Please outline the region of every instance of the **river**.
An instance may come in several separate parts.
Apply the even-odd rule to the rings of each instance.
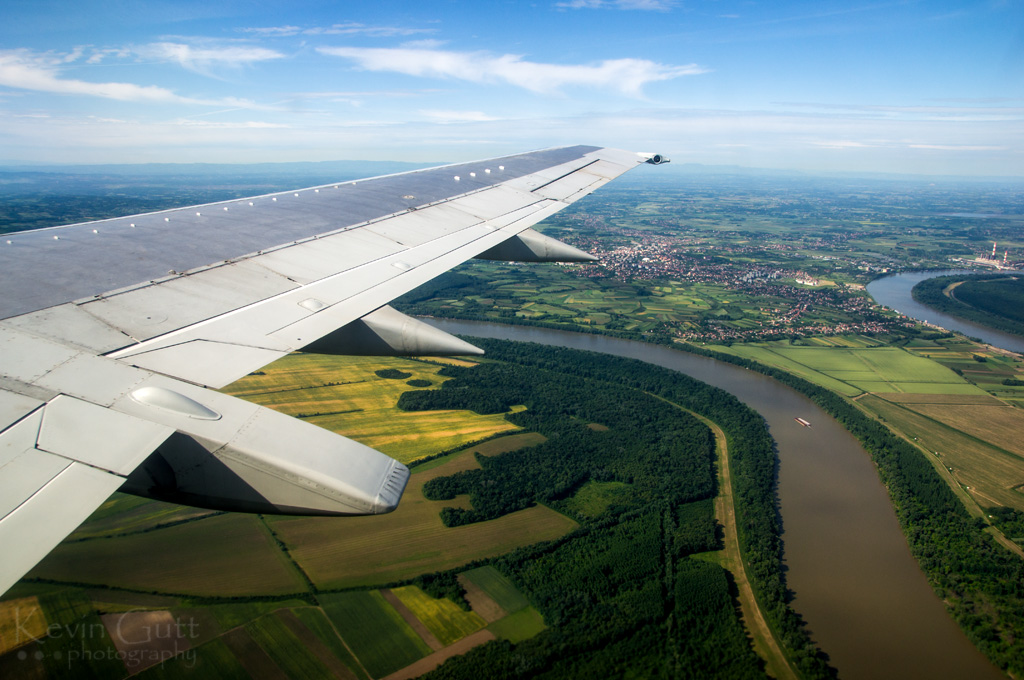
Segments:
[[[806,397],[764,375],[726,363],[668,348],[602,336],[478,322],[429,319],[430,323],[450,333],[533,342],[595,351],[638,359],[678,371],[731,392],[765,417],[780,452],[779,491],[788,585],[795,594],[793,606],[803,616],[816,643],[829,655],[841,678],[1006,678],[973,647],[945,610],[910,553],[887,494],[870,459],[852,435]],[[805,428],[794,420],[798,416],[812,423]]]
[[[994,346],[1024,354],[1024,338],[944,314],[914,300],[911,293],[913,286],[923,280],[939,276],[983,273],[973,270],[933,270],[906,273],[882,277],[868,284],[867,291],[877,302],[908,316],[980,339]]]

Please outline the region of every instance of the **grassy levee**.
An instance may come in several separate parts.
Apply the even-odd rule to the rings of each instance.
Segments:
[[[486,522],[448,528],[443,525],[438,512],[445,507],[469,507],[468,497],[463,496],[451,501],[429,501],[423,495],[423,485],[432,479],[480,467],[472,454],[476,447],[448,456],[441,464],[428,463],[423,471],[415,467],[399,508],[387,515],[352,518],[314,518],[266,517],[277,534],[287,545],[292,555],[320,590],[368,586],[406,580],[421,574],[450,569],[477,560],[502,554],[518,547],[563,536],[578,526],[575,521],[547,507],[539,505]]]
[[[711,428],[716,440],[718,454],[717,467],[719,478],[719,493],[715,500],[716,518],[722,527],[724,548],[716,555],[720,565],[732,574],[735,584],[746,631],[750,635],[755,650],[765,663],[765,670],[772,677],[782,680],[794,679],[801,677],[793,668],[761,610],[746,572],[746,567],[739,542],[727,437],[721,427],[709,419],[699,415],[693,414]]]
[[[379,678],[406,666],[429,654],[431,650],[394,609],[384,599],[378,591],[355,591],[321,596],[322,607],[343,639],[372,677]]]

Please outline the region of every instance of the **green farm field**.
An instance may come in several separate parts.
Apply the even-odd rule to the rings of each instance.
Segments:
[[[1003,404],[973,404],[967,403],[953,404],[903,403],[906,407],[923,415],[941,422],[955,429],[1021,457],[1024,464],[1024,410]]]
[[[187,656],[180,655],[168,661],[145,670],[133,677],[143,680],[187,680],[198,677],[237,678],[251,677],[249,671],[239,660],[224,638],[219,638],[198,647]]]
[[[74,540],[150,530],[158,526],[216,514],[215,511],[161,502],[124,494],[115,494],[98,508],[83,525],[70,535],[69,540]]]
[[[402,668],[429,654],[431,650],[378,591],[355,591],[321,596],[322,607],[342,638],[371,676],[379,678]]]
[[[213,514],[172,526],[104,538],[88,521],[80,531],[95,538],[64,542],[32,571],[29,576],[59,581],[203,596],[269,595],[305,592],[306,585],[294,563],[300,565],[319,588],[338,588],[373,585],[404,579],[504,553],[521,546],[559,537],[578,526],[572,519],[545,506],[535,506],[491,521],[452,528],[444,527],[438,514],[444,506],[468,507],[467,496],[444,502],[424,499],[421,488],[429,479],[479,467],[473,454],[493,455],[540,443],[544,437],[532,432],[490,440],[415,468],[402,503],[394,513],[374,517],[332,518]],[[166,504],[148,500],[139,505],[130,496],[123,513],[136,517],[150,504],[160,516]],[[120,527],[116,515],[105,510],[96,521],[99,525]],[[270,529],[289,547],[291,558],[277,545]]]
[[[602,514],[608,507],[617,502],[627,502],[632,492],[630,484],[622,482],[608,482],[588,481],[571,497],[565,501],[559,506],[562,510],[589,518],[593,518]]]
[[[222,514],[163,529],[117,537],[62,543],[30,572],[29,576],[66,582],[116,586],[141,590],[216,596],[295,593],[306,590],[303,580],[257,516],[242,514]]]
[[[335,629],[321,607],[303,607],[290,610],[308,629],[314,633],[317,637],[349,670],[355,676],[356,680],[368,680],[368,677],[351,652],[340,639]]]
[[[538,634],[546,628],[543,618],[533,606],[529,606],[488,625],[487,629],[500,639],[505,639],[514,644],[530,638]]]
[[[453,568],[472,561],[505,553],[515,548],[562,536],[578,526],[573,520],[549,508],[538,505],[490,521],[448,528],[442,524],[439,513],[443,507],[468,507],[468,497],[461,496],[451,501],[430,501],[423,496],[422,487],[428,480],[479,466],[472,454],[476,446],[448,456],[439,465],[432,461],[421,471],[415,467],[398,510],[386,515],[348,518],[314,518],[268,517],[267,521],[288,547],[293,557],[319,588],[348,588],[408,579],[420,574]],[[497,446],[501,439],[478,446]]]
[[[939,363],[895,347],[857,348],[829,347],[800,347],[777,344],[758,343],[729,346],[714,346],[715,350],[751,359],[788,371],[846,396],[855,396],[864,392],[890,393],[985,395],[985,391],[971,383]]]
[[[281,670],[290,678],[330,678],[334,675],[323,662],[314,654],[309,653],[311,647],[318,642],[315,636],[301,624],[288,626],[287,619],[295,620],[289,611],[282,610],[249,622],[244,629],[250,636]]]
[[[980,507],[1003,505],[1024,511],[1024,494],[1019,490],[1024,483],[1024,458],[913,410],[931,405],[893,403],[875,395],[867,395],[857,401],[859,405],[883,419],[886,423],[926,449],[933,463],[945,470],[944,478],[965,488]],[[943,404],[943,409],[947,417],[958,410],[970,406]]]
[[[486,566],[470,570],[463,573],[463,577],[475,584],[509,614],[514,613],[528,606],[529,602],[520,592],[503,574],[493,567]]]

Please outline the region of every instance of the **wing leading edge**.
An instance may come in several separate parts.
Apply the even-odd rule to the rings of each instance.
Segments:
[[[338,515],[387,513],[396,507],[410,473],[404,465],[352,440],[253,404],[213,391],[294,350],[339,354],[406,355],[479,353],[474,347],[392,310],[386,303],[472,257],[533,261],[586,261],[594,258],[529,228],[640,163],[665,163],[662,156],[591,147],[567,147],[161,212],[8,235],[0,245],[0,278],[6,295],[0,302],[0,493],[0,541],[6,555],[0,567],[0,593],[10,587],[116,490],[199,506],[253,512]]]

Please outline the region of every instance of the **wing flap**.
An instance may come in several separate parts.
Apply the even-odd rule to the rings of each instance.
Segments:
[[[4,465],[0,470],[0,518],[5,517],[25,502],[69,466],[73,463],[65,458],[40,451],[30,447]]]
[[[41,400],[24,395],[0,389],[0,433],[5,428],[21,419],[45,403]],[[2,454],[0,454],[0,465],[2,465]]]
[[[64,395],[58,395],[45,406],[35,448],[126,477],[154,450],[174,432],[174,428],[118,412]]]
[[[129,473],[172,432],[172,428],[122,414],[66,396],[59,396],[0,433],[0,545],[4,545],[4,558],[0,563],[0,592],[5,591],[71,532],[120,487]]]
[[[61,472],[41,486],[16,508],[0,520],[0,545],[4,545],[4,558],[0,563],[0,592],[6,591],[79,525],[115,491],[125,482],[122,477],[79,463],[70,462]]]

